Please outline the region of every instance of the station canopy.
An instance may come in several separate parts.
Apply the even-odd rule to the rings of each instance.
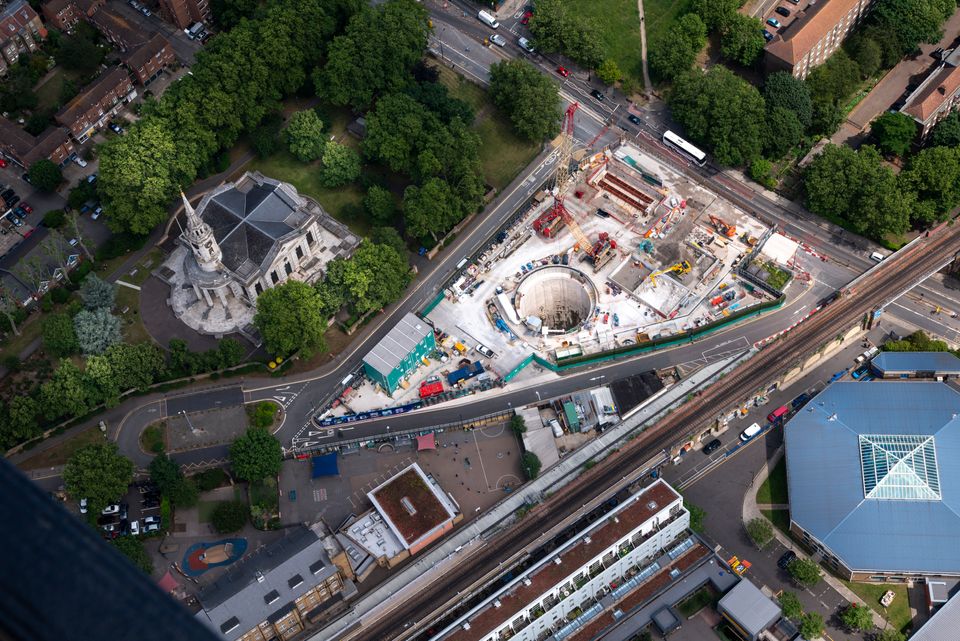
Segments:
[[[436,439],[434,433],[429,433],[429,434],[417,436],[417,451],[434,450],[436,449]]]

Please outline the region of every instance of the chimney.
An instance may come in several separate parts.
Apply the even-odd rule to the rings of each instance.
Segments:
[[[941,85],[938,87],[938,91],[941,95],[945,95],[946,93],[946,89],[945,85]]]

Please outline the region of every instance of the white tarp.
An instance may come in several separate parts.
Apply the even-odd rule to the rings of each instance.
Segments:
[[[775,262],[782,265],[788,265],[793,258],[798,248],[798,243],[778,233],[770,236],[761,249],[761,254],[771,259]]]

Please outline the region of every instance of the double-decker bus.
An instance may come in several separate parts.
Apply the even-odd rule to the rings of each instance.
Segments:
[[[668,130],[663,135],[662,139],[664,144],[678,151],[683,155],[694,162],[701,167],[705,164],[707,155],[699,149],[673,132]]]

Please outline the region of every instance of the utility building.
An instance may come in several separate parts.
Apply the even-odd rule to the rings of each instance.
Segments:
[[[871,367],[881,378],[930,378],[943,379],[960,377],[960,359],[948,352],[882,352],[871,361]]]
[[[363,359],[364,371],[370,379],[392,394],[406,375],[417,367],[418,363],[437,347],[432,326],[412,313],[407,313],[397,324]]]

